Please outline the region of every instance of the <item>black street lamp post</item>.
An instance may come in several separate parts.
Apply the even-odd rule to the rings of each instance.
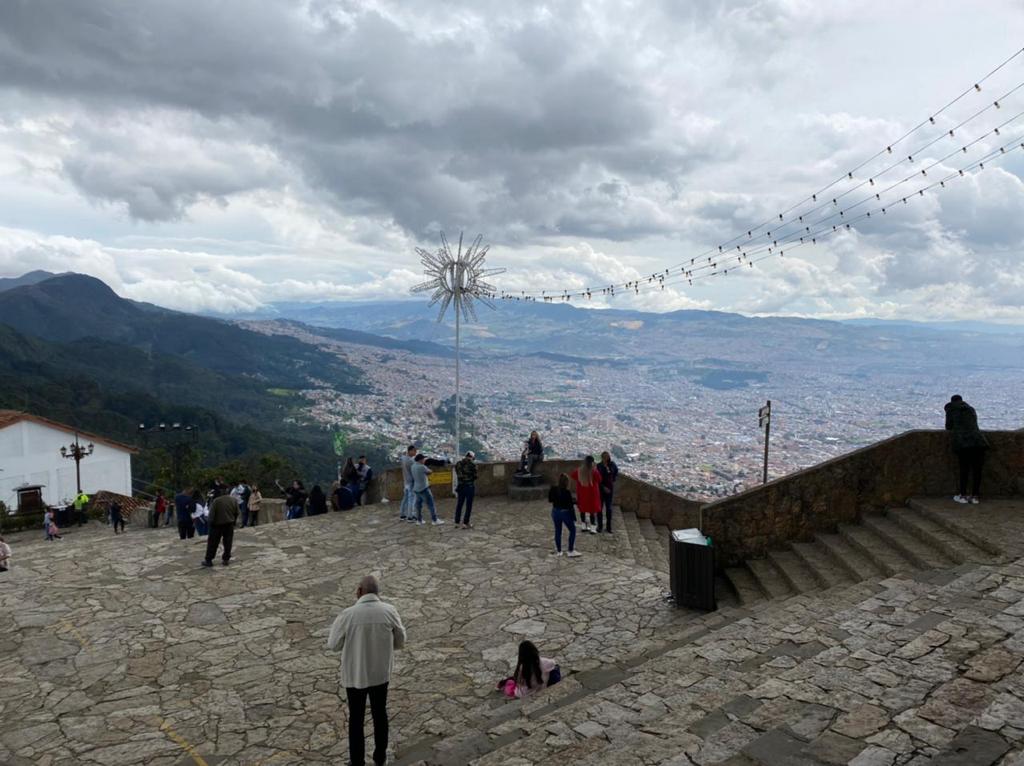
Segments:
[[[169,424],[161,422],[155,426],[149,426],[139,423],[138,430],[148,447],[148,438],[150,434],[168,440],[172,459],[172,480],[174,484],[173,491],[178,493],[182,488],[182,480],[183,464],[186,456],[198,440],[198,426],[190,424],[184,425],[179,422]]]
[[[80,464],[83,459],[93,454],[94,450],[94,444],[80,445],[78,435],[76,432],[74,443],[70,445],[61,447],[59,451],[62,457],[75,460],[76,471],[76,484],[77,492],[76,497],[82,494]]]

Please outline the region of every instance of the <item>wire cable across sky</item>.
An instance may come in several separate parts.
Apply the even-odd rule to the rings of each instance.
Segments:
[[[896,149],[924,127],[938,125],[942,116],[959,102],[971,95],[983,93],[982,85],[1024,53],[1021,48],[942,106],[869,157],[821,188],[756,226],[747,229],[716,246],[640,279],[594,287],[551,288],[520,291],[501,291],[494,297],[507,300],[540,299],[548,301],[616,294],[616,290],[636,293],[645,284],[659,290],[673,277],[672,282],[702,278],[728,272],[712,267],[725,258],[738,258],[741,264],[754,253],[765,253],[771,258],[780,247],[805,244],[804,239],[815,241],[822,237],[815,234],[823,223],[838,218],[844,228],[871,215],[849,218],[847,214],[872,200],[882,202],[882,196],[917,177],[928,177],[928,172],[955,155],[965,153],[988,137],[999,136],[1008,127],[1024,116],[1022,111],[922,168],[844,208],[839,209],[839,200],[865,187],[875,187],[878,180],[900,166],[917,162],[923,153],[944,139],[959,139],[963,128],[991,111],[1004,109],[1008,100],[1024,88],[1024,82],[1019,83],[961,120],[941,129],[925,143],[909,151],[899,152],[900,159],[872,174],[861,176],[859,172],[881,157],[897,154]],[[821,200],[837,186],[847,181],[857,181],[852,187]],[[944,184],[948,177],[924,187],[924,191]],[[816,214],[831,209],[834,213],[810,221]],[[960,177],[969,169],[977,167],[976,163],[956,171]],[[886,214],[891,202],[874,211]],[[908,198],[898,198],[896,202],[906,202]],[[1004,145],[997,152],[1007,153]],[[978,162],[989,161],[990,154]]]

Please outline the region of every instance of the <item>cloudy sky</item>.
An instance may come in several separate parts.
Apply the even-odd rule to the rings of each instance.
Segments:
[[[402,298],[419,278],[415,246],[436,247],[440,230],[484,234],[504,290],[577,288],[628,280],[683,262],[784,210],[875,154],[1024,46],[1024,3],[986,0],[983,10],[963,2],[751,0],[747,2],[500,2],[209,0],[6,0],[0,14],[0,277],[38,268],[93,273],[125,296],[189,310],[241,311],[282,300]],[[768,314],[990,319],[1024,324],[1024,150],[852,229],[727,276],[614,299],[612,305],[660,310],[700,307]],[[885,176],[872,191],[903,178],[1006,122],[1002,129],[929,171],[928,181],[964,166],[1024,132],[1024,87]],[[1024,54],[898,147],[831,191],[839,194],[921,147],[1024,82]],[[916,179],[894,190],[879,204],[922,186]],[[850,204],[871,193],[865,187],[843,198]]]

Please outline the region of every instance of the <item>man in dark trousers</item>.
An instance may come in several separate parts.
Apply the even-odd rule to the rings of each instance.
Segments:
[[[361,579],[356,592],[357,602],[342,611],[331,626],[327,644],[328,649],[341,652],[341,685],[345,688],[349,709],[349,738],[350,764],[365,764],[365,747],[364,724],[366,702],[369,697],[374,730],[374,743],[373,760],[375,764],[386,764],[389,729],[386,705],[388,688],[393,662],[393,652],[403,648],[407,636],[396,607],[382,601],[379,596],[380,587],[375,577],[368,575]]]
[[[207,545],[206,556],[203,562],[203,566],[212,567],[213,558],[216,556],[218,548],[223,540],[223,552],[222,561],[224,566],[229,565],[231,556],[234,528],[239,515],[239,507],[237,499],[229,494],[221,494],[212,501],[209,507],[209,519],[210,529]]]
[[[477,468],[474,462],[475,455],[472,451],[468,451],[463,459],[456,464],[455,469],[457,479],[456,492],[458,497],[455,514],[455,525],[457,529],[461,523],[464,529],[471,528],[470,520],[475,494],[475,482],[478,475]],[[462,510],[465,505],[465,517],[462,516]]]
[[[183,490],[174,497],[175,513],[180,539],[193,538],[195,534],[195,529],[192,515],[195,511],[196,507],[193,499],[191,490]]]
[[[615,483],[619,472],[617,465],[611,458],[610,453],[606,451],[601,453],[601,461],[596,465],[601,477],[601,499],[604,513],[598,515],[598,532],[602,532],[602,516],[607,533],[612,534],[612,509]]]
[[[953,395],[949,403],[945,404],[945,429],[952,432],[952,446],[959,463],[959,481],[958,494],[953,497],[954,501],[963,504],[978,504],[980,499],[981,474],[988,445],[988,441],[979,429],[976,411],[958,395]],[[967,488],[970,485],[970,495]]]

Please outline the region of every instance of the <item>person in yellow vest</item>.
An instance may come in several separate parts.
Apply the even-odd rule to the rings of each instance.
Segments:
[[[85,510],[91,498],[84,491],[80,491],[76,496],[73,502],[73,506],[75,510],[78,524],[80,527],[86,522],[86,514]]]

